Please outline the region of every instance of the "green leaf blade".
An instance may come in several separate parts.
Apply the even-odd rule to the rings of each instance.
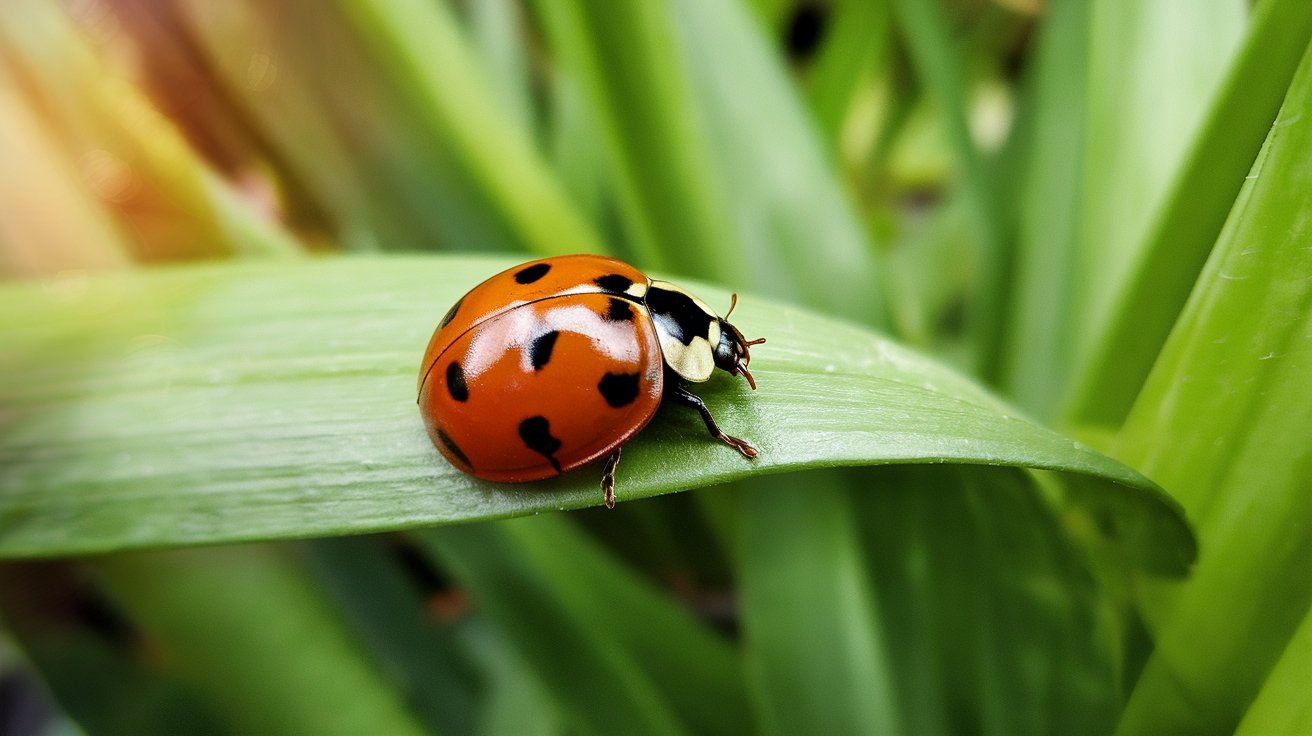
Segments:
[[[1206,267],[1118,439],[1117,453],[1166,482],[1198,527],[1202,556],[1191,580],[1147,598],[1148,619],[1156,624],[1156,647],[1130,699],[1119,732],[1129,734],[1181,731],[1228,731],[1235,728],[1312,603],[1312,500],[1307,480],[1312,471],[1312,405],[1307,398],[1308,376],[1312,374],[1312,212],[1305,195],[1312,187],[1312,128],[1305,119],[1312,106],[1312,53],[1306,52],[1276,123]]]
[[[10,347],[0,359],[0,555],[59,555],[119,549],[352,533],[512,516],[598,504],[597,474],[585,471],[534,484],[496,484],[475,480],[443,462],[424,433],[414,401],[418,361],[440,314],[470,286],[513,263],[505,259],[453,258],[346,258],[285,265],[257,264],[187,268],[0,289],[0,313],[25,317],[0,324],[0,339]],[[700,389],[721,424],[758,445],[762,456],[751,463],[710,440],[695,415],[666,409],[627,447],[617,480],[622,501],[760,474],[816,467],[920,462],[1026,466],[1082,474],[1163,528],[1182,530],[1177,514],[1152,483],[1123,465],[1023,418],[976,384],[864,329],[746,295],[734,317],[745,333],[771,339],[754,353],[759,392],[722,375]],[[709,287],[693,289],[712,302],[727,301],[728,294]]]
[[[1279,110],[1282,100],[1312,35],[1312,4],[1298,0],[1276,0],[1258,5],[1255,20],[1205,120],[1131,264],[1128,279],[1119,290],[1086,362],[1079,370],[1067,413],[1077,422],[1115,425],[1123,421],[1166,339],[1224,225],[1226,217]]]

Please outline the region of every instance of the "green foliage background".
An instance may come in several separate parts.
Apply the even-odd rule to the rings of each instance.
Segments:
[[[1000,733],[1305,733],[1312,730],[1312,397],[1312,5],[1303,0],[1008,0],[662,0],[409,0],[335,3],[178,0],[7,1],[0,8],[0,678],[39,685],[58,713],[35,733]],[[421,349],[445,308],[478,280],[529,256],[605,252],[690,286],[714,305],[741,294],[734,322],[769,341],[753,354],[759,392],[722,376],[702,392],[723,425],[763,449],[752,464],[708,440],[695,417],[666,410],[624,452],[616,511],[605,512],[591,471],[525,487],[477,482],[447,466],[427,442],[412,402]]]

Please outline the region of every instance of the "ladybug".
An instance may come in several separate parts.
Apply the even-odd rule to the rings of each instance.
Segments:
[[[698,298],[669,282],[653,280],[629,264],[604,256],[574,254],[524,263],[487,279],[455,303],[441,320],[428,345],[420,370],[418,404],[429,435],[442,454],[460,470],[490,481],[519,482],[548,478],[605,458],[601,483],[607,507],[614,507],[614,476],[622,445],[648,424],[664,399],[698,410],[710,434],[750,459],[758,454],[750,443],[722,432],[701,399],[688,390],[688,384],[707,381],[716,368],[744,377],[754,391],[756,383],[748,371],[749,347],[764,342],[764,338],[750,341]]]

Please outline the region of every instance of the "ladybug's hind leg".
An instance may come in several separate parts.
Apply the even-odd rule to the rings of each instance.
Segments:
[[[673,391],[667,391],[665,395],[680,404],[693,408],[699,412],[708,430],[712,436],[737,450],[745,457],[749,459],[755,458],[758,452],[751,444],[742,439],[728,435],[719,428],[702,399],[689,391],[681,382],[673,381]]]
[[[605,504],[608,509],[613,509],[615,505],[614,482],[617,465],[620,458],[622,445],[615,448],[613,452],[608,456],[603,467],[603,472],[601,481],[601,485],[604,495],[604,500]]]

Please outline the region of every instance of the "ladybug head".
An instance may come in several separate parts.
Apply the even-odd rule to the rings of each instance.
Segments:
[[[756,388],[754,380],[747,368],[750,362],[749,347],[766,342],[764,337],[748,341],[737,328],[726,320],[736,305],[736,294],[733,294],[730,309],[723,318],[718,318],[720,330],[720,339],[714,350],[714,361],[716,366],[734,375],[743,375],[752,389]]]

